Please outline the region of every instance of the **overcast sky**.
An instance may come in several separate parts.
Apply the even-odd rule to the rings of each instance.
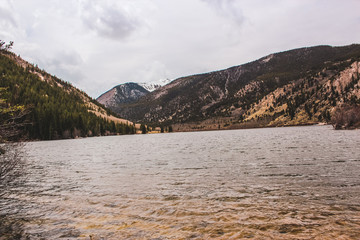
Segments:
[[[271,53],[302,47],[318,45],[345,45],[360,42],[360,0],[140,0],[0,0],[0,39],[8,42],[15,41],[13,51],[25,59],[83,90],[94,98],[118,84],[132,81],[137,82],[146,82],[169,78],[173,79],[184,76],[222,69],[252,61]]]

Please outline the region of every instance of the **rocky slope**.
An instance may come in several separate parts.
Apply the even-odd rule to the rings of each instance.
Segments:
[[[118,105],[118,104],[127,103],[131,103],[136,101],[141,97],[146,95],[150,92],[148,90],[136,83],[126,83],[117,86],[106,92],[96,99],[97,101],[107,107],[114,107]]]
[[[107,107],[112,108],[116,108],[119,104],[128,103],[134,103],[140,98],[146,95],[151,92],[152,92],[169,83],[170,82],[169,78],[164,80],[161,80],[152,82],[144,83],[137,83],[131,82],[118,85],[103,94],[96,99],[97,101]]]
[[[329,121],[333,107],[346,102],[358,103],[360,98],[359,83],[360,44],[341,47],[319,46],[292,50],[269,55],[253,62],[219,71],[180,78],[139,99],[136,103],[126,103],[113,106],[112,109],[124,117],[136,121],[151,123],[175,124],[177,130],[212,129],[273,126],[308,124]]]

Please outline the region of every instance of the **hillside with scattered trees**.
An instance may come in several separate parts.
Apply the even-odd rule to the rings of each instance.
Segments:
[[[28,63],[10,51],[11,47],[13,43],[6,44],[1,40],[0,63],[0,105],[1,103],[0,116],[1,124],[5,129],[8,122],[17,110],[24,113],[21,117],[22,124],[16,127],[22,130],[21,134],[16,134],[16,139],[38,139],[45,140],[119,134],[131,134],[136,132],[135,125],[125,120],[117,118],[115,114],[98,103],[83,92],[77,89],[67,82],[63,81]]]
[[[165,125],[172,125],[175,131],[183,131],[261,127],[303,125],[321,123],[330,124],[336,107],[347,105],[356,108],[360,103],[360,45],[354,44],[342,47],[320,46],[296,49],[272,54],[252,62],[218,71],[179,78],[153,92],[149,93],[134,103],[122,103],[110,108],[129,120],[142,122],[149,125],[160,122]]]

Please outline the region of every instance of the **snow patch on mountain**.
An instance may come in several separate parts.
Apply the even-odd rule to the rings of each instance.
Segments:
[[[171,82],[171,80],[169,79],[161,79],[157,81],[148,82],[144,83],[139,83],[137,84],[141,86],[150,92],[152,92],[165,85]]]

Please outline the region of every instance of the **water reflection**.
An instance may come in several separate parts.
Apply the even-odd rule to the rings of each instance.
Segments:
[[[329,127],[310,127],[167,134],[92,138],[73,140],[29,143],[29,182],[14,198],[22,201],[24,209],[18,216],[25,219],[25,229],[32,239],[91,239],[125,239],[239,239],[243,238],[266,239],[332,239],[336,238],[355,239],[360,235],[360,177],[360,135],[358,131],[334,131]]]

